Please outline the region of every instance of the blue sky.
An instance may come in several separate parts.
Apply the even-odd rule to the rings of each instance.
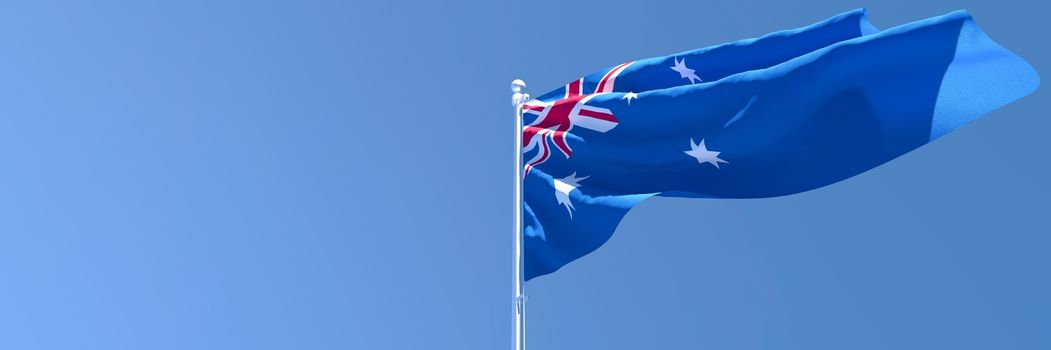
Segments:
[[[666,54],[805,25],[857,7],[868,7],[874,25],[883,28],[967,8],[993,39],[1027,59],[1041,74],[1050,68],[1043,5],[1020,1],[752,2],[412,2],[262,1],[98,2],[12,1],[0,4],[0,251],[0,349],[498,349],[510,346],[513,129],[509,81],[521,77],[535,96],[584,73],[627,60]],[[1051,280],[1046,197],[1051,196],[1046,88],[905,156],[843,183],[799,195],[774,199],[721,201],[658,198],[634,208],[607,246],[556,273],[528,283],[530,348],[911,349],[1045,349],[1051,346]]]

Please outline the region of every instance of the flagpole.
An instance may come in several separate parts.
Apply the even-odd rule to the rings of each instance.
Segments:
[[[513,299],[514,331],[514,350],[525,350],[525,307],[524,284],[522,265],[523,261],[522,254],[523,250],[522,239],[522,189],[523,185],[522,172],[522,109],[523,104],[529,100],[529,95],[523,92],[525,85],[524,81],[516,78],[512,83],[512,89],[513,93],[512,100],[515,110],[515,172],[515,216],[513,266],[514,266]]]

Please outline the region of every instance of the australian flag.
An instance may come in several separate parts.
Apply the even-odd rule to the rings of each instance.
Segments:
[[[672,55],[626,62],[582,77],[523,105],[524,273],[526,280],[553,272],[598,248],[610,238],[622,218],[636,203],[653,196],[709,198],[757,198],[789,195],[829,185],[866,171],[932,141],[990,111],[1031,93],[1040,83],[1035,70],[1021,58],[990,40],[967,12],[959,11],[881,31],[870,24],[865,10],[855,10],[806,27]]]

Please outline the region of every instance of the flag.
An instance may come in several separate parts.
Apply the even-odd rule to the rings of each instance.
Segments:
[[[1036,72],[1022,59],[992,41],[963,10],[881,31],[871,25],[864,10],[855,10],[806,27],[677,54],[622,63],[572,81],[523,105],[523,204],[524,278],[528,280],[554,271],[598,248],[610,238],[623,216],[637,203],[653,196],[708,198],[758,198],[788,195],[829,185],[866,171],[932,141],[994,109],[1029,94],[1040,84]]]

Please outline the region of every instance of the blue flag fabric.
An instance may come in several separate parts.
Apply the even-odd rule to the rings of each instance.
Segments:
[[[759,198],[794,194],[835,183],[868,170],[923,145],[984,114],[1032,92],[1040,84],[1037,74],[1024,60],[990,40],[964,10],[881,31],[869,24],[864,10],[857,10],[799,29],[673,55],[629,62],[588,75],[523,105],[524,205],[524,274],[526,280],[552,272],[598,248],[609,239],[628,209],[651,196],[714,198]]]

